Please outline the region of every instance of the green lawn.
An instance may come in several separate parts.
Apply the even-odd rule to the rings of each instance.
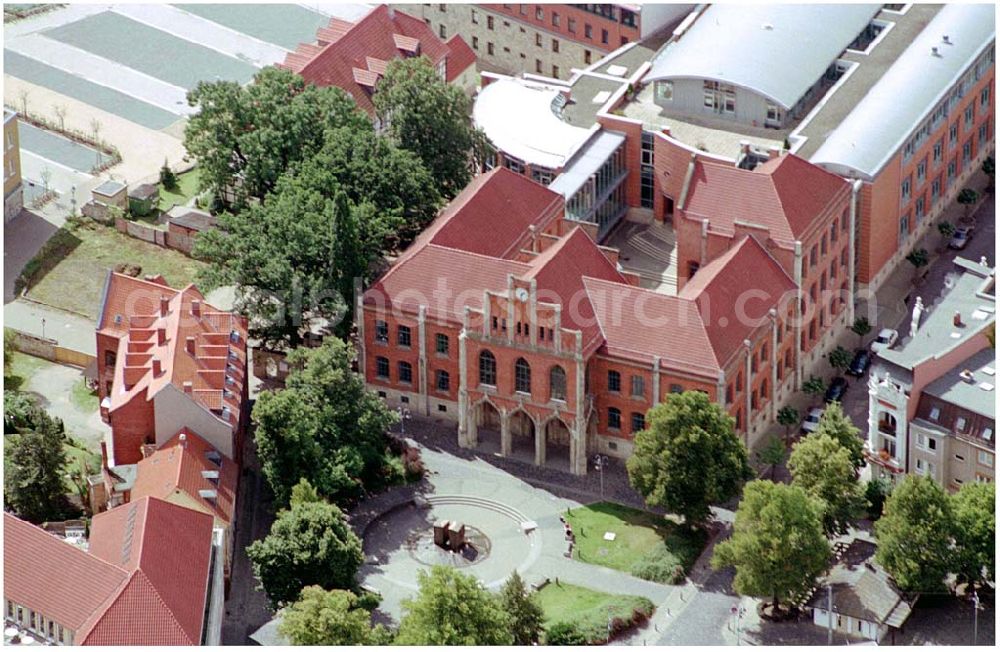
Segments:
[[[80,378],[73,386],[71,395],[71,399],[74,405],[82,412],[95,412],[99,410],[99,400],[98,395],[87,387],[86,379]]]
[[[196,194],[198,185],[199,175],[199,169],[195,168],[177,176],[177,187],[172,190],[165,189],[162,184],[159,184],[160,194],[160,199],[157,207],[162,211],[168,211],[176,204],[184,204]]]
[[[703,533],[694,533],[660,515],[612,503],[597,503],[568,511],[565,516],[575,535],[574,559],[607,567],[660,581],[667,581],[666,577],[650,577],[639,571],[638,566],[654,565],[659,568],[669,569],[679,565],[686,571],[692,566],[707,541]],[[604,540],[605,532],[614,532],[614,541]]]
[[[46,364],[49,363],[45,360],[32,356],[27,355],[19,351],[15,351],[11,356],[11,369],[9,374],[5,374],[4,379],[4,386],[5,390],[16,390],[22,387],[27,380]]]
[[[96,319],[105,278],[108,270],[120,263],[133,263],[141,266],[143,275],[160,273],[174,288],[180,288],[195,280],[196,273],[205,267],[205,263],[188,257],[178,251],[160,247],[120,233],[113,228],[90,222],[79,224],[69,224],[55,234],[32,261],[25,267],[24,275],[28,282],[30,298],[49,305],[77,312]]]
[[[648,614],[652,613],[653,605],[648,599],[638,596],[608,594],[578,586],[564,583],[557,584],[551,582],[537,592],[537,597],[544,613],[544,626],[548,627],[560,622],[571,622],[591,641],[603,641],[606,637],[606,630],[609,617],[630,620],[636,608]]]

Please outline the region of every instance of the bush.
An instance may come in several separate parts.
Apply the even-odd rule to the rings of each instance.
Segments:
[[[572,623],[563,621],[554,624],[546,630],[545,644],[550,645],[570,646],[573,645],[584,645],[588,644],[588,640],[580,630]]]
[[[661,542],[641,559],[633,564],[629,571],[633,575],[645,580],[668,584],[678,584],[683,582],[685,575],[684,568],[667,548],[665,544]]]
[[[166,160],[160,170],[159,177],[160,182],[166,190],[175,190],[177,187],[177,178],[175,174],[166,162]]]

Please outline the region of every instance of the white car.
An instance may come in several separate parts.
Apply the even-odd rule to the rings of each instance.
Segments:
[[[804,420],[803,420],[801,428],[804,433],[812,433],[816,431],[820,420],[825,410],[821,408],[812,408],[810,411]]]
[[[892,348],[898,340],[899,335],[896,330],[886,328],[881,330],[870,346],[870,351],[873,353],[877,353],[881,350]]]

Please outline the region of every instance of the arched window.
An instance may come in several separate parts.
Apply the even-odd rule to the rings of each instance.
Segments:
[[[551,368],[550,373],[550,398],[556,400],[566,400],[566,375],[564,369],[560,366],[556,365]]]
[[[621,427],[621,411],[617,408],[612,407],[608,409],[608,428],[610,429],[619,430]]]
[[[489,350],[482,350],[479,356],[479,380],[480,384],[496,386],[496,361],[494,356]]]
[[[515,390],[519,392],[531,393],[531,373],[530,366],[524,358],[518,358],[515,364]]]

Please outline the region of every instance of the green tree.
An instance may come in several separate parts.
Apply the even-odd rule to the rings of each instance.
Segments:
[[[177,177],[169,165],[167,160],[165,159],[159,173],[159,181],[166,190],[173,190],[177,188]]]
[[[800,417],[798,410],[791,406],[783,406],[777,413],[777,422],[785,428],[785,446],[787,446],[791,435],[791,428],[799,423]]]
[[[892,491],[892,483],[884,478],[872,478],[865,486],[865,498],[867,505],[867,510],[868,518],[873,522],[882,517],[885,501]]]
[[[821,501],[824,532],[828,534],[838,534],[846,532],[851,523],[860,517],[865,506],[863,490],[857,479],[850,452],[827,434],[813,434],[796,443],[789,458],[788,467],[792,477],[792,484],[801,488],[810,496]]]
[[[965,207],[964,212],[964,217],[968,219],[972,206],[976,204],[979,199],[979,193],[973,189],[969,188],[964,188],[958,193],[957,202],[961,205]]]
[[[823,532],[819,505],[799,487],[758,480],[747,484],[736,514],[732,537],[716,545],[712,561],[713,568],[733,566],[736,571],[733,587],[742,595],[771,599],[775,609],[804,595],[813,585],[816,578],[826,567],[830,552],[830,546]]]
[[[929,255],[926,249],[921,248],[919,249],[914,249],[911,253],[907,255],[906,260],[913,266],[915,276],[919,271],[920,269],[928,265],[930,260]]]
[[[828,361],[833,368],[841,375],[851,364],[852,358],[851,352],[841,346],[837,346],[827,354]]]
[[[392,60],[377,87],[373,99],[379,119],[387,126],[387,132],[396,144],[416,154],[424,162],[444,196],[451,198],[466,186],[472,175],[472,162],[477,141],[481,137],[471,124],[469,100],[462,90],[446,82],[431,65],[426,57]]]
[[[861,316],[856,318],[852,325],[851,330],[859,336],[859,346],[864,346],[864,339],[872,330],[872,325],[866,317]]]
[[[16,336],[14,330],[9,328],[4,328],[3,339],[3,364],[4,376],[8,376],[11,372],[13,360],[13,356],[16,351],[16,347],[15,340]]]
[[[252,198],[263,201],[287,170],[319,151],[324,142],[326,129],[346,126],[358,129],[372,129],[367,116],[358,110],[352,98],[339,87],[307,85],[299,75],[270,65],[256,74],[253,83],[244,85],[231,81],[201,82],[187,96],[189,105],[199,110],[189,118],[185,128],[184,143],[187,152],[197,160],[200,171],[198,192],[209,190],[217,197],[224,197],[229,190],[235,195],[234,207],[240,209]]]
[[[802,384],[803,391],[812,396],[817,397],[822,396],[826,390],[826,384],[820,377],[812,376]]]
[[[313,502],[322,502],[323,500],[312,485],[307,479],[303,478],[291,489],[290,501],[290,505]]]
[[[4,395],[5,429],[4,454],[4,506],[23,519],[35,523],[66,518],[73,511],[66,497],[64,474],[67,462],[63,424],[60,420],[49,417],[30,396],[17,392],[6,391]]]
[[[475,577],[465,575],[450,567],[435,566],[429,571],[420,570],[417,580],[419,589],[415,597],[402,600],[404,613],[395,643],[403,645],[460,645],[467,646],[512,645],[514,641],[509,618],[498,598],[485,589]]]
[[[956,228],[954,224],[948,221],[940,221],[937,226],[939,232],[942,236],[944,245],[946,244],[950,238],[955,234]]]
[[[671,395],[669,400],[654,407],[647,414],[647,428],[636,435],[634,451],[626,464],[631,485],[645,497],[647,504],[664,507],[669,511],[683,516],[689,527],[699,527],[710,517],[710,505],[726,500],[735,494],[742,482],[752,477],[746,447],[734,431],[734,420],[704,393],[695,391]]]
[[[991,156],[987,156],[983,161],[981,165],[981,169],[988,178],[988,184],[985,192],[992,192],[994,187],[995,177],[995,159]]]
[[[966,483],[951,497],[955,523],[955,570],[959,576],[973,583],[993,581],[995,564],[996,519],[995,504],[995,485],[991,483]]]
[[[826,434],[836,441],[849,452],[850,458],[855,469],[860,469],[864,464],[864,442],[860,435],[860,431],[845,413],[838,401],[827,405],[813,435],[819,435]]]
[[[955,526],[951,502],[941,487],[930,477],[907,475],[886,500],[883,517],[875,524],[875,535],[878,545],[876,559],[895,580],[904,591],[932,592],[941,590],[946,575],[953,565],[952,538]]]
[[[267,537],[252,543],[246,550],[255,574],[275,608],[297,600],[303,587],[317,583],[324,589],[351,588],[355,586],[354,576],[363,561],[361,542],[348,525],[340,508],[325,502],[303,502],[279,513]]]
[[[771,437],[766,445],[757,452],[757,458],[760,463],[768,465],[770,479],[774,479],[775,468],[785,460],[786,450],[786,444],[776,437]]]
[[[362,607],[357,596],[349,591],[335,589],[327,591],[318,586],[307,586],[302,589],[300,598],[284,610],[278,632],[286,637],[293,645],[328,646],[385,645],[391,644],[391,635],[381,624],[372,627],[370,612]]]
[[[374,486],[383,475],[387,442],[385,433],[397,418],[374,393],[365,388],[363,378],[351,369],[354,348],[338,339],[327,339],[320,348],[299,348],[289,355],[290,371],[284,390],[262,392],[255,405],[252,417],[256,427],[255,438],[262,471],[274,492],[277,505],[286,505],[291,497],[293,484],[304,477],[319,495],[337,501],[358,496],[364,488]]]
[[[499,597],[504,610],[510,618],[510,626],[514,645],[527,646],[538,642],[542,627],[544,616],[542,609],[533,593],[527,588],[519,574],[515,571],[501,589]]]

